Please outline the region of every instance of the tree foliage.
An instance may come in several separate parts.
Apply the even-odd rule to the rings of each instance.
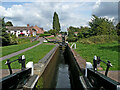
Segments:
[[[100,18],[94,15],[93,16],[93,17],[91,21],[90,23],[89,21],[89,25],[91,28],[91,32],[89,32],[93,35],[112,35],[116,34],[115,28],[112,22],[112,21],[109,20],[105,18],[100,17]]]
[[[82,25],[79,31],[77,36],[79,37],[77,38],[87,38],[91,36],[90,29],[89,27],[82,27]]]
[[[53,35],[56,36],[57,32],[55,29],[50,29],[48,32]]]
[[[71,31],[76,32],[80,31],[81,30],[77,27],[70,26],[68,29]]]
[[[120,21],[116,26],[117,31],[117,35],[120,36]]]
[[[1,19],[0,17],[0,23],[1,21],[0,25],[1,23],[0,28],[0,42],[1,46],[5,46],[15,44],[17,44],[17,40],[16,36],[8,33],[5,31],[7,30],[6,25],[4,21],[4,18]]]
[[[11,21],[7,21],[9,22],[6,22],[5,26],[13,26],[12,22]]]
[[[58,14],[55,12],[54,11],[53,22],[53,30],[55,30],[57,31],[58,34],[60,30],[61,30],[59,20]]]
[[[117,31],[116,33],[115,25],[114,27],[113,22],[105,18],[95,16],[94,14],[93,17],[91,21],[90,23],[89,21],[89,26],[91,27],[86,27],[80,26],[82,27],[78,28],[71,26],[68,28],[68,40],[70,40],[70,42],[72,38],[73,40],[72,41],[74,41],[75,39],[74,38],[78,39],[77,40],[81,38],[87,38],[93,36],[110,35],[108,36],[114,35],[118,35],[116,34],[120,35],[120,23],[118,23],[117,27],[116,25]],[[76,37],[75,32],[79,32],[78,33]]]

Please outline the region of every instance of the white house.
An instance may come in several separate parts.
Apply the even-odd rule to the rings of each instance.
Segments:
[[[26,26],[28,27],[24,27],[10,26],[5,27],[7,28],[6,32],[9,33],[17,35],[15,36],[17,37],[21,35],[22,36],[30,36],[31,35],[36,36],[36,30],[32,28],[34,27]]]

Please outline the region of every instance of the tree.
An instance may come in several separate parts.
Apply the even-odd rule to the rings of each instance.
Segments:
[[[57,31],[58,34],[61,29],[60,28],[59,18],[57,13],[55,12],[54,11],[53,22],[53,29]]]
[[[89,22],[89,26],[91,27],[91,31],[90,31],[92,35],[112,35],[116,34],[116,31],[114,26],[112,22],[112,21],[109,20],[105,18],[100,18],[102,17],[99,18],[96,16],[94,14],[91,22]]]
[[[81,30],[77,27],[70,26],[68,29],[74,32],[79,32]]]
[[[0,43],[2,47],[2,45],[5,46],[15,44],[17,44],[17,40],[16,36],[8,33],[5,31],[7,30],[5,22],[4,23],[4,18],[1,19],[0,17],[1,24],[0,22],[1,26],[0,24]]]
[[[56,36],[57,32],[55,29],[50,29],[48,32],[53,35]]]
[[[13,25],[11,21],[9,21],[4,25],[7,26],[13,26]]]
[[[0,36],[1,42],[0,42],[3,46],[8,45],[9,45],[10,41],[10,35],[6,32],[5,21],[4,23],[4,18],[1,19],[0,17],[0,20],[2,23],[0,27]]]
[[[120,21],[116,26],[117,31],[117,35],[120,36]]]
[[[77,36],[79,37],[77,38],[87,38],[91,36],[90,28],[89,27],[85,27],[81,26],[81,27]]]

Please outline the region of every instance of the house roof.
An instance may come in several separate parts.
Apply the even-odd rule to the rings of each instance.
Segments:
[[[16,30],[14,31],[19,30],[28,30],[28,27],[23,27],[11,26],[7,26],[9,27],[5,27],[9,30]]]
[[[43,28],[39,28],[36,24],[33,28],[37,30],[38,31],[43,31],[44,32]]]

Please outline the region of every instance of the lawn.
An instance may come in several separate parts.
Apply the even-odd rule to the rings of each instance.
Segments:
[[[31,42],[23,44],[13,45],[8,46],[0,47],[1,50],[2,48],[2,54],[1,55],[3,56],[0,56],[1,57],[5,56],[9,54],[13,53],[17,51],[22,50],[26,48],[30,47],[37,44],[38,43],[40,42],[38,41],[33,42],[31,44]]]
[[[56,37],[48,37],[50,38],[46,38],[49,39],[56,39]]]
[[[11,58],[10,57],[11,62],[13,60],[18,59],[19,56],[24,55],[25,55],[26,59],[26,63],[30,61],[33,61],[33,63],[36,63],[41,59],[51,50],[52,50],[53,47],[55,47],[55,45],[50,45],[42,44],[29,50],[25,52]],[[21,66],[17,61],[11,64],[12,68],[12,69],[16,69],[21,68]],[[2,62],[2,67],[3,69],[7,69],[8,68],[7,65],[5,65],[6,60],[5,60],[3,61]]]
[[[30,38],[26,38],[28,37],[24,38],[18,38],[18,44],[29,43],[30,42]]]
[[[120,48],[120,47],[117,42],[111,42],[113,43],[98,44],[85,44],[77,43],[77,49],[75,51],[79,53],[81,57],[82,57],[88,62],[89,62],[93,63],[93,59],[95,55],[98,56],[100,56],[102,60],[106,61],[107,63],[108,59],[112,64],[113,66],[109,69],[112,70],[120,70],[120,65],[119,67],[118,62],[120,62],[120,58],[119,60],[118,55]],[[105,64],[101,62],[101,66],[103,69],[104,71],[106,69],[106,65]]]

